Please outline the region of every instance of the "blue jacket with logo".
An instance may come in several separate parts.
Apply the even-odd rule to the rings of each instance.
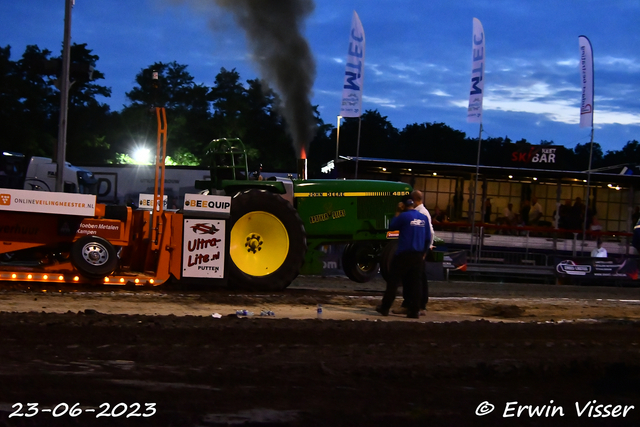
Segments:
[[[408,251],[427,253],[431,240],[431,234],[429,221],[427,217],[414,209],[403,212],[391,220],[389,227],[390,230],[399,230],[399,235],[397,253]]]

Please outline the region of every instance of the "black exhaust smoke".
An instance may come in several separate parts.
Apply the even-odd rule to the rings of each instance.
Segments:
[[[262,79],[279,94],[282,102],[278,109],[285,120],[298,158],[306,158],[307,147],[314,137],[316,125],[311,103],[312,89],[316,72],[315,62],[309,45],[302,33],[304,21],[313,11],[315,7],[313,0],[190,0],[194,3],[205,4],[215,4],[233,13],[236,23],[245,31],[249,47]]]

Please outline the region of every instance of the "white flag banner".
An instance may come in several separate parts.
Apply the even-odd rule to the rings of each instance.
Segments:
[[[581,83],[582,87],[582,93],[580,115],[580,128],[593,127],[594,76],[593,75],[593,55],[591,43],[586,36],[579,36],[580,58]]]
[[[484,85],[485,61],[485,38],[483,28],[481,23],[477,18],[473,18],[472,58],[472,66],[470,92],[469,104],[467,118],[467,122],[472,123],[482,123],[482,112]]]
[[[362,113],[362,105],[364,70],[365,48],[365,34],[360,19],[354,10],[349,40],[349,44],[345,74],[340,116],[345,117],[360,117]]]

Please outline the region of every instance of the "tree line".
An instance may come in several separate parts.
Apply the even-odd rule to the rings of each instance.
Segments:
[[[105,77],[97,68],[99,57],[83,43],[71,46],[71,85],[69,97],[67,144],[67,161],[75,164],[94,165],[127,162],[129,153],[138,146],[155,147],[157,125],[153,106],[163,106],[167,109],[168,155],[175,164],[206,165],[207,146],[211,140],[219,138],[240,138],[246,145],[251,167],[272,171],[296,171],[295,153],[284,120],[278,110],[280,100],[277,94],[259,79],[242,80],[236,69],[221,69],[211,86],[195,83],[185,64],[156,62],[142,69],[135,77],[136,85],[125,94],[129,102],[119,111],[112,111],[108,104],[99,101],[97,97],[110,97],[111,89],[100,84]],[[0,150],[52,157],[55,152],[60,104],[60,94],[57,84],[60,56],[53,56],[51,51],[30,44],[18,60],[11,60],[11,46],[0,48]],[[449,163],[476,164],[478,138],[471,138],[443,123],[431,122],[409,124],[400,130],[376,110],[367,110],[360,119],[346,118],[340,128],[339,154],[355,156],[358,130],[361,126],[359,155],[365,157],[389,158]],[[324,123],[315,105],[313,109],[317,129],[309,151],[309,169],[311,174],[336,156],[336,126]],[[526,151],[532,144],[524,139],[514,141],[507,137],[482,139],[481,165],[503,166],[513,151]],[[594,143],[592,167],[597,168],[622,164],[640,164],[640,144],[633,139],[620,150],[603,152],[599,143]],[[589,143],[576,145],[574,150],[559,146],[566,170],[587,170],[590,147]],[[536,145],[556,145],[551,141],[541,141]],[[153,71],[158,73],[157,82],[152,79]]]

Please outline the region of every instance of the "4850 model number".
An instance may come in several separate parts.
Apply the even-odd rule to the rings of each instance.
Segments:
[[[21,403],[19,402],[12,405],[15,410],[9,415],[9,418],[16,417],[33,417],[41,413],[50,415],[55,418],[66,416],[73,417],[77,417],[83,414],[94,414],[95,418],[106,417],[111,417],[115,418],[120,417],[129,418],[142,417],[147,418],[156,414],[156,403],[134,403],[130,404],[122,403],[118,403],[112,406],[108,403],[101,403],[98,408],[92,407],[84,407],[77,403],[70,405],[66,403],[60,403],[52,407],[42,407],[37,403]]]

